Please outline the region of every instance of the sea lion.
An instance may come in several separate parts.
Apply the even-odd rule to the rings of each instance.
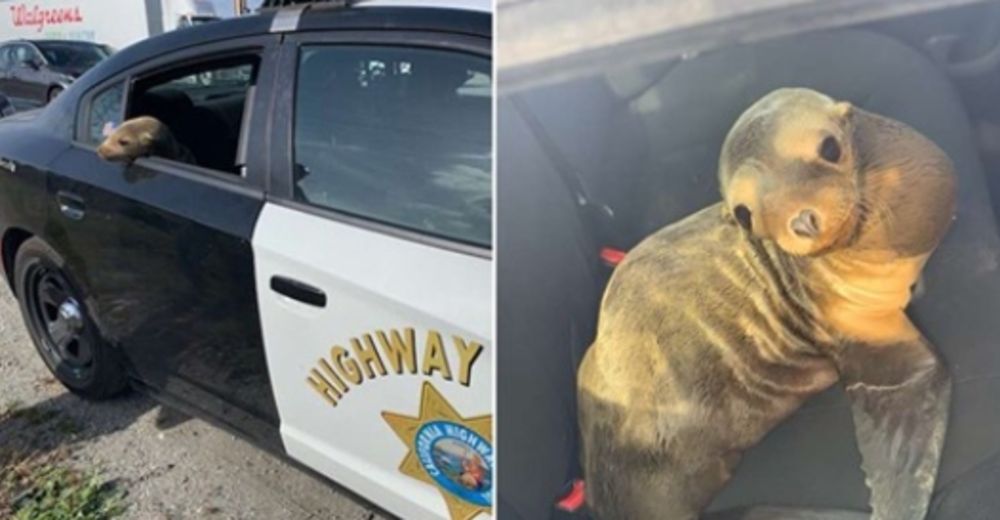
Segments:
[[[141,157],[155,156],[192,164],[198,163],[189,149],[178,141],[167,126],[159,120],[150,116],[141,116],[127,120],[110,132],[97,150],[98,155],[104,160],[129,164]]]
[[[955,177],[949,157],[932,142],[908,126],[806,89],[779,89],[757,101],[739,117],[723,142],[718,173],[723,201],[653,233],[632,250],[614,272],[601,303],[596,340],[586,354],[578,371],[579,420],[588,505],[597,519],[695,519],[727,481],[744,452],[812,396],[840,380],[848,392],[875,520],[923,519],[933,489],[946,426],[951,386],[947,371],[931,346],[903,313],[922,268],[950,226],[955,214]]]

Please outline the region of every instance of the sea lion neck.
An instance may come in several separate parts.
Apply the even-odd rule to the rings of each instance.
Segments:
[[[888,254],[872,253],[862,253],[845,250],[810,259],[808,269],[815,275],[812,279],[813,289],[824,296],[820,299],[847,305],[864,312],[899,312],[907,306],[911,297],[911,288],[916,282],[929,255],[925,254],[909,257],[892,257]]]
[[[811,331],[815,341],[814,348],[822,351],[848,340],[864,340],[879,343],[899,338],[909,333],[903,311],[911,299],[911,288],[917,281],[930,253],[905,258],[890,252],[843,249],[816,256],[796,256],[785,252],[771,240],[747,240],[745,249],[752,257],[752,263],[759,276],[768,279],[772,288],[781,294],[789,312],[786,316],[790,324]]]

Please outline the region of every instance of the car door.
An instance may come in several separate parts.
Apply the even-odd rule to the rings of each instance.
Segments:
[[[266,126],[267,108],[255,103],[258,84],[268,84],[272,74],[275,39],[269,36],[216,43],[163,56],[98,85],[84,98],[77,131],[78,142],[55,160],[49,191],[59,207],[59,220],[53,223],[55,248],[67,257],[87,295],[87,303],[105,338],[122,349],[133,374],[154,393],[192,408],[248,435],[270,448],[279,449],[276,413],[265,364],[254,286],[251,233],[264,199],[262,163],[237,142],[257,141]],[[123,114],[158,117],[196,157],[198,165],[159,157],[141,158],[128,166],[101,160],[94,151],[108,130],[122,121]],[[198,84],[196,78],[217,72],[234,84]]]
[[[489,39],[445,34],[340,32],[331,34],[290,36],[283,45],[272,153],[273,197],[265,204],[253,236],[257,286],[269,370],[275,389],[284,446],[290,456],[397,514],[409,518],[468,518],[492,511],[492,397],[491,72]]]

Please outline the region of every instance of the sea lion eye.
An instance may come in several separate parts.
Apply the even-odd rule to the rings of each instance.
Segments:
[[[839,163],[841,156],[841,148],[835,137],[828,136],[822,140],[820,147],[819,154],[822,159],[831,163]]]
[[[127,146],[131,143],[126,139],[123,138],[118,140],[118,144],[121,146]]]
[[[744,204],[739,204],[733,209],[734,216],[741,227],[747,231],[751,231],[752,227],[752,216],[750,211]]]

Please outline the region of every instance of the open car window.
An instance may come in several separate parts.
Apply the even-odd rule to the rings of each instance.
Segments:
[[[161,158],[186,162],[205,168],[235,175],[239,174],[237,152],[249,90],[255,85],[260,58],[255,54],[229,57],[192,66],[187,64],[137,80],[130,93],[128,103],[128,119],[143,116],[151,116],[163,123],[177,142],[185,151],[186,158],[166,157]]]

